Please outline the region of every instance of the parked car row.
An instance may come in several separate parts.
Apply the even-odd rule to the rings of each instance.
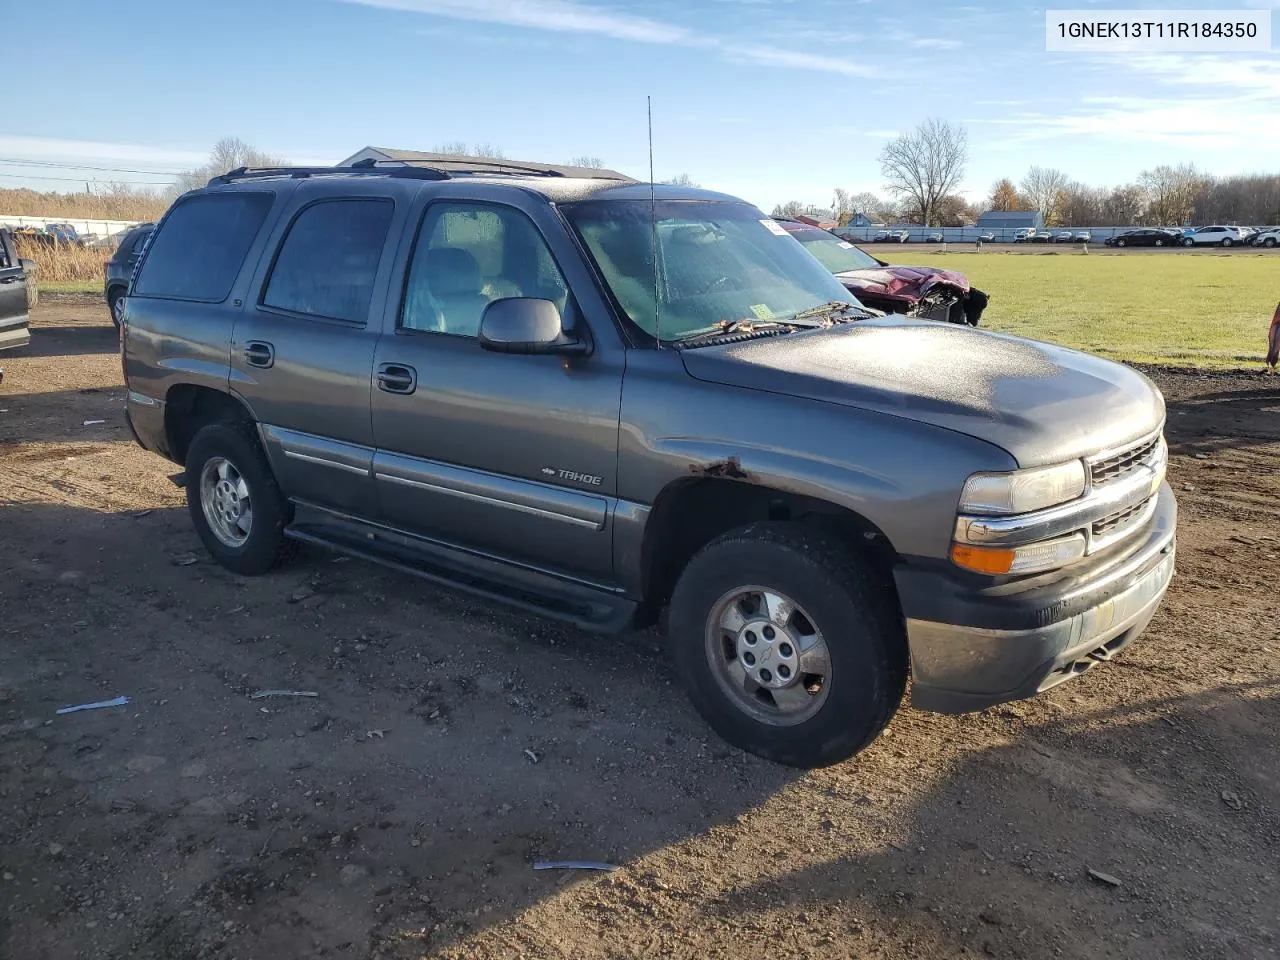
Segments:
[[[328,547],[524,610],[611,634],[667,618],[668,660],[699,711],[728,742],[776,761],[806,767],[836,763],[874,741],[898,707],[910,677],[915,708],[959,713],[1037,694],[1112,658],[1147,627],[1174,572],[1176,500],[1165,478],[1164,400],[1146,377],[1119,364],[1045,343],[872,311],[878,283],[887,293],[972,288],[948,271],[887,266],[844,242],[716,192],[639,183],[618,173],[464,159],[386,170],[373,166],[234,171],[177,200],[144,242],[119,313],[128,423],[140,445],[180,465],[194,529],[218,563],[241,575],[263,574],[287,559],[296,541]]]
[[[1135,247],[1142,246],[1165,247],[1202,247],[1207,246],[1230,247],[1249,244],[1262,247],[1273,248],[1280,244],[1280,227],[1257,227],[1226,225],[1207,225],[1193,228],[1167,228],[1157,227],[1136,229],[1120,233],[1106,240],[1106,245],[1114,247]]]

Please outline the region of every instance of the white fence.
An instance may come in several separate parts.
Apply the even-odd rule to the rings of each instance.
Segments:
[[[909,235],[907,242],[926,242],[927,237],[936,234],[941,234],[945,243],[975,243],[985,234],[994,234],[996,243],[1012,243],[1021,228],[936,227],[902,226],[889,227],[841,227],[832,232],[850,241],[866,242],[883,230],[906,231]],[[1055,237],[1063,232],[1070,232],[1073,237],[1082,231],[1090,233],[1090,242],[1099,243],[1117,234],[1140,228],[1130,227],[1114,227],[1064,226],[1036,229],[1037,234],[1048,234]]]
[[[70,224],[81,236],[96,235],[100,237],[109,237],[116,236],[126,231],[140,221],[95,220],[76,219],[65,217],[42,217],[10,215],[0,214],[0,227],[10,227],[28,226],[41,229],[50,224]]]

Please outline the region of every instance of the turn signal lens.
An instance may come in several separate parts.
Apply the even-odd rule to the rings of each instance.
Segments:
[[[955,564],[965,569],[989,575],[1014,575],[1035,573],[1062,567],[1084,556],[1086,542],[1082,533],[1068,536],[1012,548],[1002,547],[982,547],[960,544],[952,544],[951,559]]]

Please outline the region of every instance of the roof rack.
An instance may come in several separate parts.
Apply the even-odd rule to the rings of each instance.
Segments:
[[[252,179],[281,178],[303,179],[315,176],[342,174],[374,174],[383,176],[434,181],[449,179],[449,175],[442,171],[427,168],[409,167],[395,167],[375,168],[369,165],[357,165],[349,167],[332,166],[316,167],[240,167],[210,179],[207,186]]]
[[[614,170],[523,162],[445,154],[424,154],[410,158],[381,160],[367,157],[349,166],[301,167],[240,167],[208,180],[209,186],[253,179],[280,178],[302,179],[316,176],[353,174],[436,181],[465,176],[502,175],[589,178],[636,182],[631,178]]]
[[[510,160],[498,158],[404,151],[402,156],[392,156],[386,159],[365,158],[353,164],[353,168],[398,169],[392,165],[403,164],[414,168],[434,170],[451,175],[490,175],[495,174],[604,179],[624,181],[632,181],[630,177],[611,169]]]

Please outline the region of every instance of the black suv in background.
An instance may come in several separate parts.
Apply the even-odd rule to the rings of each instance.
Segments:
[[[106,301],[110,309],[113,322],[119,327],[129,282],[136,264],[155,225],[149,222],[136,225],[125,232],[112,256],[104,263],[104,292]]]

